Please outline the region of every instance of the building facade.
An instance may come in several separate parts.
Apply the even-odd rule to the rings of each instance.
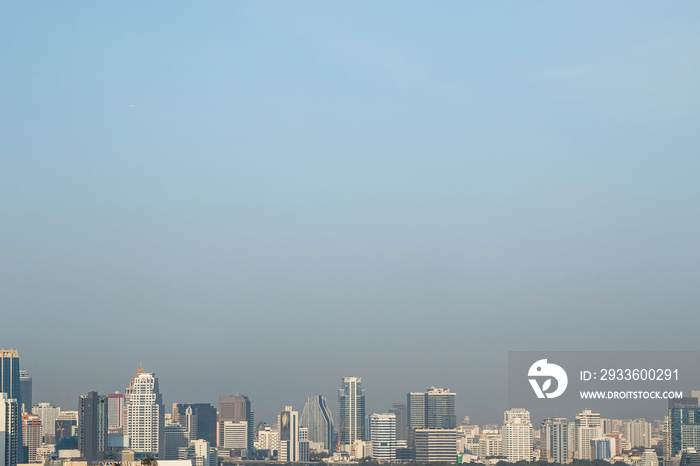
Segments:
[[[84,459],[89,462],[96,461],[101,461],[105,459],[105,455],[108,449],[108,397],[93,391],[79,397],[79,420],[78,424],[79,430],[79,449]]]
[[[362,377],[344,377],[342,380],[342,388],[339,389],[339,396],[340,414],[339,418],[340,428],[340,436],[339,443],[347,448],[352,446],[356,440],[362,440],[362,434],[365,428],[365,391],[361,385]]]
[[[397,437],[396,434],[396,415],[392,413],[378,414],[375,413],[370,416],[370,425],[372,449],[372,458],[381,461],[396,461],[396,456]]]
[[[544,448],[544,455],[547,460],[561,464],[567,463],[571,461],[572,457],[570,445],[570,424],[567,418],[548,418],[543,420],[540,430]]]
[[[322,449],[329,452],[333,452],[333,420],[331,412],[324,397],[320,395],[313,395],[308,397],[307,401],[303,409],[300,421],[300,426],[308,429],[308,441],[322,445]]]
[[[22,445],[19,433],[20,424],[19,419],[19,406],[16,399],[9,398],[8,394],[4,392],[0,392],[0,452],[2,455],[0,458],[0,466],[16,466],[19,461],[18,455]]]
[[[129,395],[129,400],[127,406],[127,426],[130,443],[130,448],[138,459],[149,457],[164,458],[164,406],[157,379],[154,374],[144,372],[137,375],[134,380]]]
[[[278,455],[279,461],[294,462],[300,461],[299,440],[299,419],[297,411],[293,411],[291,406],[285,406],[284,410],[280,412],[278,416],[279,436],[280,441]]]
[[[238,422],[247,422],[247,433],[246,444],[248,450],[252,450],[254,441],[254,414],[251,407],[251,403],[247,396],[240,395],[234,396],[219,396],[219,442],[223,441],[223,424],[225,421]]]
[[[42,429],[41,418],[35,414],[22,414],[23,443],[26,453],[26,461],[29,463],[37,463],[37,450],[41,444],[41,433]]]
[[[529,412],[524,409],[512,409],[504,412],[504,422],[502,428],[502,444],[503,454],[509,462],[526,461],[532,461],[533,455],[533,439],[534,435]]]

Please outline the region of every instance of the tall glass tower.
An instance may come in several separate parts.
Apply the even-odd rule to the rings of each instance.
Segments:
[[[22,402],[20,380],[20,369],[18,351],[13,349],[6,350],[0,348],[0,392],[5,393],[8,400],[16,400],[17,407],[21,410]],[[16,424],[12,430],[18,434],[18,445],[22,445],[21,415],[13,416],[11,421]],[[17,453],[17,462],[24,463],[24,449],[20,447]]]
[[[346,377],[342,379],[342,387],[339,391],[339,395],[340,415],[339,419],[340,425],[340,445],[352,445],[355,441],[362,439],[365,427],[365,391],[361,386],[361,377]]]

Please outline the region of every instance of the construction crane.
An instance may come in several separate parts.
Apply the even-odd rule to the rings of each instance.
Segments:
[[[56,425],[60,432],[60,438],[64,437],[63,426],[63,419],[57,419],[56,421]],[[67,405],[69,397],[70,392],[70,388],[67,393],[64,405],[63,411],[65,412],[67,409]],[[58,444],[58,439],[57,442]]]

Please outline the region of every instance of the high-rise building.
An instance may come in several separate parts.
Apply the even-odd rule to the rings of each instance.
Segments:
[[[128,432],[129,427],[128,414],[128,407],[131,395],[134,389],[134,386],[138,377],[145,372],[141,363],[136,372],[129,385],[125,390],[123,402],[123,407],[124,411],[123,418],[123,424],[122,433],[126,435]]]
[[[393,413],[396,417],[396,433],[397,441],[403,441],[407,440],[408,417],[407,410],[407,405],[403,403],[394,403],[388,413]]]
[[[16,424],[12,430],[18,434],[18,443],[17,462],[24,463],[24,458],[22,445],[21,414],[21,409],[23,401],[21,397],[20,374],[20,365],[18,351],[13,349],[6,350],[0,348],[0,392],[7,393],[7,399],[15,399],[20,413],[13,419]]]
[[[175,460],[179,459],[178,453],[180,448],[187,448],[189,444],[186,427],[181,425],[178,423],[172,423],[164,428],[165,455],[164,460]]]
[[[451,429],[456,428],[455,403],[456,394],[447,389],[432,387],[421,393],[413,392],[407,394],[408,428],[426,428],[437,429],[444,428]]]
[[[61,411],[61,409],[45,402],[41,402],[32,408],[32,413],[38,415],[41,419],[42,427],[41,434],[44,443],[53,443],[54,440],[48,441],[47,436],[53,436],[56,426],[56,422]]]
[[[310,445],[308,435],[308,428],[299,426],[299,462],[309,462],[309,450]]]
[[[479,459],[483,461],[490,458],[503,456],[502,434],[497,430],[484,430],[481,434],[479,441]]]
[[[16,399],[9,398],[8,394],[4,392],[0,392],[0,452],[3,456],[0,456],[0,466],[16,466],[18,462],[18,457],[21,446],[21,442],[19,432],[19,406]]]
[[[685,449],[692,448],[696,451],[700,452],[700,406],[698,397],[697,396],[669,400],[668,419],[664,456],[668,459],[680,453]]]
[[[637,447],[650,448],[651,446],[652,425],[644,419],[636,419],[632,420],[624,421],[622,427],[622,434],[625,439],[630,442],[631,447]]]
[[[123,433],[124,421],[124,412],[125,408],[124,403],[124,394],[117,392],[108,394],[108,429],[110,433],[119,434]]]
[[[544,451],[545,459],[560,464],[569,463],[572,458],[570,446],[570,431],[568,418],[549,418],[543,420],[540,431],[544,447]]]
[[[533,430],[530,418],[530,413],[524,409],[512,409],[504,412],[504,422],[502,427],[503,451],[503,455],[506,456],[508,462],[527,461],[532,461],[533,453]]]
[[[414,429],[415,441],[415,461],[419,463],[438,462],[455,462],[457,458],[457,429]]]
[[[270,426],[265,426],[258,431],[258,438],[254,447],[258,450],[269,450],[270,454],[274,451],[279,451],[279,435],[280,433],[278,429],[273,430]]]
[[[130,442],[130,449],[134,451],[136,458],[154,457],[159,458],[164,458],[164,406],[157,379],[154,374],[142,372],[138,374],[132,382],[129,392],[129,400],[127,404],[127,425]]]
[[[234,396],[219,396],[219,443],[223,438],[223,424],[225,421],[238,422],[247,422],[247,450],[253,450],[254,434],[254,414],[251,407],[251,403],[247,396],[240,395]]]
[[[79,397],[79,449],[83,458],[88,462],[97,461],[101,461],[105,459],[105,454],[108,448],[108,397],[93,391]]]
[[[42,429],[41,418],[35,414],[22,414],[23,442],[27,455],[26,456],[28,464],[37,462],[37,450],[41,443],[41,433]]]
[[[370,416],[370,423],[372,450],[372,458],[381,461],[396,461],[396,446],[397,442],[396,435],[396,415],[392,413],[379,414],[375,413]]]
[[[611,437],[602,437],[595,439],[591,439],[590,442],[591,460],[607,460],[613,457],[615,453],[616,448],[615,443],[615,439]]]
[[[362,436],[365,426],[365,391],[361,385],[362,377],[344,377],[342,380],[342,388],[339,389],[339,397],[340,413],[339,420],[341,433],[339,441],[340,445],[350,446],[354,444],[356,440],[362,440]]]
[[[659,466],[658,457],[656,451],[652,449],[645,449],[641,459],[640,466]]]
[[[174,403],[172,421],[179,423],[188,428],[189,441],[201,439],[206,440],[211,445],[217,445],[217,415],[216,408],[207,403]]]
[[[30,413],[32,409],[32,379],[26,370],[20,370],[20,399],[22,400],[22,404],[21,408],[23,413]]]
[[[248,421],[242,421],[237,422],[233,421],[224,421],[220,423],[221,429],[220,446],[229,450],[233,449],[248,450]]]
[[[308,397],[307,401],[303,409],[300,421],[300,426],[308,429],[308,441],[323,445],[322,449],[332,453],[333,449],[333,420],[332,415],[325,398],[321,395],[313,395]]]
[[[584,410],[575,417],[575,442],[576,446],[575,457],[578,459],[591,460],[593,452],[591,450],[591,440],[603,437],[603,428],[599,413],[594,413],[590,410]]]
[[[292,406],[285,406],[284,410],[279,413],[278,417],[278,421],[280,436],[280,445],[278,455],[280,461],[293,462],[300,461],[299,442],[299,425],[298,412],[292,410]]]

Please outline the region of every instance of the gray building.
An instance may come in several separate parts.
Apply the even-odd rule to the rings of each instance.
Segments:
[[[333,452],[333,420],[332,415],[325,398],[321,395],[313,395],[308,397],[307,401],[303,409],[300,420],[300,426],[308,429],[308,441],[318,443],[323,445],[323,449],[329,452]]]
[[[408,426],[408,417],[407,408],[406,404],[400,403],[394,403],[389,411],[396,416],[396,436],[397,440],[407,440],[408,436],[407,430]]]
[[[254,450],[254,414],[251,407],[251,403],[247,396],[240,395],[234,396],[219,396],[219,440],[223,441],[224,436],[223,431],[225,421],[236,422],[247,422],[247,440],[248,450]]]
[[[78,443],[81,454],[86,461],[100,461],[105,459],[105,454],[108,448],[107,436],[108,430],[108,398],[93,391],[86,395],[79,396],[79,419],[78,423],[79,433]]]

